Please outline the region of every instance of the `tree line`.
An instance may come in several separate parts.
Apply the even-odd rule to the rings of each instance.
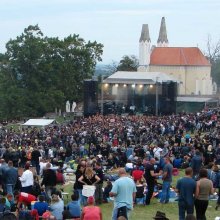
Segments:
[[[102,61],[101,56],[103,52],[103,45],[96,42],[86,41],[78,35],[74,34],[64,38],[62,40],[57,37],[48,37],[43,34],[38,25],[33,26],[31,25],[26,28],[22,34],[14,39],[9,40],[6,45],[6,53],[0,53],[0,120],[20,119],[24,117],[37,117],[42,116],[48,112],[54,112],[55,108],[64,110],[66,100],[80,102],[83,100],[83,83],[84,79],[91,78],[94,74],[97,62]],[[211,75],[219,87],[220,83],[220,41],[213,45],[210,35],[207,40],[207,48],[204,53],[212,65],[212,70]],[[138,59],[133,55],[124,55],[118,63],[115,61],[105,67],[105,75],[110,75],[117,71],[137,71],[138,63]],[[101,81],[100,74],[103,74],[101,69],[98,74]]]
[[[28,26],[21,35],[8,41],[5,53],[0,54],[0,120],[7,119],[11,119],[27,117],[35,117],[42,116],[47,112],[54,112],[55,108],[64,110],[66,100],[78,102],[82,100],[83,94],[83,80],[93,76],[97,62],[101,60],[101,56],[103,52],[103,45],[99,43],[90,41],[86,42],[76,34],[71,35],[62,39],[44,36],[38,25],[34,26]]]

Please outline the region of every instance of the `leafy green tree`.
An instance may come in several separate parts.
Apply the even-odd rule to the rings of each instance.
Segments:
[[[84,79],[89,78],[93,75],[97,61],[101,61],[101,57],[103,45],[96,42],[86,42],[77,35],[71,35],[61,40],[57,38],[49,38],[44,36],[39,27],[37,25],[26,28],[22,34],[15,39],[9,41],[6,45],[7,50],[5,54],[0,54],[0,100],[2,104],[0,107],[0,118],[11,118],[33,116],[41,116],[47,112],[52,111],[56,108],[64,108],[66,100],[73,101],[81,101],[83,90],[83,83]]]
[[[130,56],[127,55],[123,56],[119,63],[117,67],[117,71],[137,71],[138,63],[138,58],[137,60],[136,56],[132,55]]]

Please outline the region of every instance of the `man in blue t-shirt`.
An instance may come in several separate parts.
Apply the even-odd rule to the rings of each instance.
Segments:
[[[169,157],[165,157],[165,165],[163,169],[163,173],[162,178],[163,179],[162,190],[161,196],[160,203],[167,203],[169,202],[170,194],[170,190],[172,179],[172,173],[173,167],[171,163],[170,164],[170,159]]]
[[[73,195],[71,197],[72,201],[68,203],[66,207],[69,212],[71,216],[71,218],[80,218],[81,214],[81,209],[78,201],[79,197],[79,195],[77,191],[75,191]]]
[[[120,168],[119,170],[119,174],[120,178],[116,180],[113,184],[113,187],[110,193],[109,192],[110,197],[114,197],[114,207],[112,215],[112,220],[117,220],[118,217],[123,216],[127,218],[127,211],[131,210],[133,207],[133,202],[135,198],[136,191],[136,187],[134,182],[132,178],[127,177],[127,174],[124,168]]]
[[[185,169],[185,177],[182,178],[177,181],[176,191],[179,195],[178,201],[179,211],[179,220],[184,220],[185,218],[185,212],[187,212],[187,214],[193,214],[194,210],[194,196],[196,188],[196,182],[193,178],[192,180],[193,172],[193,171],[191,167],[189,167]]]
[[[48,211],[49,209],[48,204],[49,203],[45,202],[45,197],[42,195],[39,196],[39,200],[37,203],[36,201],[33,208],[36,209],[40,217],[41,216],[42,216],[44,212]]]

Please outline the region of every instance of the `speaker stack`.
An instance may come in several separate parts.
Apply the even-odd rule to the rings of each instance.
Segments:
[[[88,80],[84,80],[84,116],[88,116],[95,115],[98,111],[98,81],[96,80],[90,79],[86,79]]]

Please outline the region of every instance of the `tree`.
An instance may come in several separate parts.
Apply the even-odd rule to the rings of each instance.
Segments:
[[[57,38],[49,38],[44,36],[39,27],[37,25],[26,28],[22,34],[15,39],[9,41],[6,45],[7,50],[5,54],[0,54],[0,72],[1,76],[0,81],[0,100],[2,104],[0,107],[0,118],[11,118],[27,116],[43,116],[47,111],[52,111],[56,108],[64,108],[66,100],[73,101],[81,101],[83,92],[82,88],[84,79],[89,78],[93,75],[97,61],[101,61],[101,57],[103,45],[96,42],[86,42],[77,35],[71,35],[61,40]]]
[[[206,44],[207,50],[205,52],[206,57],[208,58],[211,64],[215,63],[216,61],[220,59],[220,40],[219,40],[215,43],[212,42],[212,39],[210,35],[208,35],[207,40],[207,46]]]
[[[119,63],[117,67],[117,71],[137,71],[138,63],[138,58],[137,60],[136,56],[132,55],[130,56],[127,55],[123,56]]]
[[[220,40],[219,40],[215,43],[212,42],[212,39],[210,35],[208,35],[207,40],[207,47],[205,52],[204,53],[206,57],[207,57],[211,64],[212,65],[211,74],[212,77],[217,84],[220,85]]]

